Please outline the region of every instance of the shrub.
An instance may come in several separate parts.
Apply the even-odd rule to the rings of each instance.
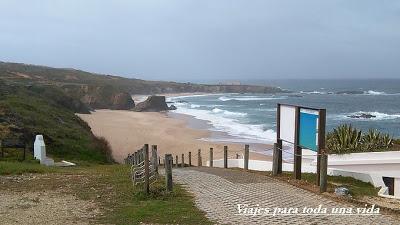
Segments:
[[[345,124],[338,127],[333,130],[332,132],[328,133],[327,138],[327,147],[331,153],[342,154],[353,152],[357,152],[361,150],[361,144],[362,136],[361,131],[358,130],[350,125]]]
[[[387,134],[382,134],[381,132],[372,129],[367,132],[363,135],[362,131],[351,126],[353,125],[344,124],[336,128],[331,132],[327,133],[327,148],[331,153],[338,154],[344,154],[357,152],[361,152],[378,151],[387,149],[391,148],[394,144],[393,139]]]

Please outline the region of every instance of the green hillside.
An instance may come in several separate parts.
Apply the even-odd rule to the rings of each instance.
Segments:
[[[63,91],[56,87],[46,86],[11,84],[0,80],[0,128],[3,134],[9,133],[4,137],[5,141],[9,140],[17,142],[28,143],[32,148],[34,139],[36,134],[43,134],[46,142],[48,154],[57,159],[79,160],[104,163],[113,162],[110,153],[110,149],[104,140],[94,136],[87,124],[74,114],[75,112],[88,113],[88,108],[78,100],[65,95]]]

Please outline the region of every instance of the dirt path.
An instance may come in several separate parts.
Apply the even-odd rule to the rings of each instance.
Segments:
[[[90,179],[86,176],[67,174],[69,175],[59,174],[27,174],[25,175],[0,176],[0,224],[14,225],[31,224],[89,224],[101,215],[101,210],[94,198],[85,193],[90,191],[95,194],[93,190],[81,190],[90,185]],[[84,193],[87,197],[77,196]],[[80,188],[81,192],[77,192]]]
[[[194,168],[176,169],[173,171],[174,177],[174,181],[185,185],[188,190],[195,195],[196,205],[202,210],[206,212],[208,218],[219,223],[226,224],[336,224],[400,224],[400,220],[396,217],[385,215],[295,215],[271,215],[276,207],[282,208],[298,208],[301,213],[304,207],[316,208],[321,204],[323,208],[327,208],[328,213],[334,208],[347,208],[352,207],[354,211],[358,206],[336,202],[321,195],[316,194],[268,177],[252,173],[241,171],[201,167],[203,168]],[[238,204],[247,204],[247,207],[270,208],[272,212],[267,215],[239,215]]]
[[[61,224],[59,225],[68,224],[89,224],[89,221],[95,217],[98,212],[95,205],[93,202],[80,200],[72,195],[67,195],[55,192],[28,192],[24,193],[6,192],[0,193],[0,224],[10,225],[33,224]]]

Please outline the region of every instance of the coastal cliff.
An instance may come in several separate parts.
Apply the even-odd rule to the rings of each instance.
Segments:
[[[129,95],[138,94],[144,94],[149,95],[167,93],[192,93],[196,92],[215,93],[278,93],[287,92],[277,87],[250,85],[228,85],[220,84],[216,85],[157,81],[148,81],[137,79],[91,73],[79,70],[54,68],[42,66],[14,63],[10,63],[0,62],[0,78],[10,82],[31,85],[56,86],[64,90],[67,95],[79,100],[85,104],[91,109],[132,109],[135,105]]]
[[[56,158],[73,159],[86,161],[109,162],[114,161],[110,155],[111,150],[108,144],[104,139],[94,136],[87,124],[78,117],[76,113],[87,114],[96,109],[108,109],[146,111],[161,111],[169,109],[163,96],[152,97],[136,106],[130,95],[137,94],[149,95],[165,93],[203,92],[210,93],[234,92],[239,93],[279,93],[285,91],[275,87],[246,85],[211,85],[155,81],[149,81],[106,75],[95,74],[73,69],[61,69],[24,64],[0,62],[0,133],[6,134],[0,138],[6,140],[17,140],[30,145],[36,134],[43,134],[48,148],[48,153]]]

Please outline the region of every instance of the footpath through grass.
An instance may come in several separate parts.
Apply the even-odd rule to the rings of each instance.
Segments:
[[[94,219],[91,223],[112,224],[138,224],[142,223],[155,224],[212,224],[205,216],[203,212],[196,208],[194,204],[193,197],[180,186],[175,184],[173,193],[166,193],[164,186],[164,177],[159,177],[156,183],[151,186],[151,195],[145,195],[140,187],[134,188],[130,179],[130,167],[123,165],[93,165],[87,164],[83,166],[64,168],[45,167],[33,162],[8,162],[0,161],[0,175],[12,175],[20,178],[19,174],[34,173],[38,173],[35,179],[20,179],[18,183],[13,182],[9,179],[0,187],[0,191],[9,191],[24,192],[35,191],[35,187],[39,187],[44,190],[52,191],[57,190],[63,190],[63,193],[76,196],[80,199],[95,202],[99,207],[101,214]]]
[[[107,223],[124,224],[138,224],[141,222],[155,224],[211,224],[201,211],[195,207],[192,196],[179,185],[174,184],[174,190],[171,194],[166,192],[164,182],[164,177],[160,177],[151,187],[149,196],[143,193],[141,187],[133,188],[132,182],[129,178],[129,167],[120,165],[114,166],[103,166],[99,167],[105,176],[100,178],[100,183],[108,183],[116,188],[115,197],[109,202],[104,202],[108,208],[113,208],[114,210],[103,217],[103,221]]]

